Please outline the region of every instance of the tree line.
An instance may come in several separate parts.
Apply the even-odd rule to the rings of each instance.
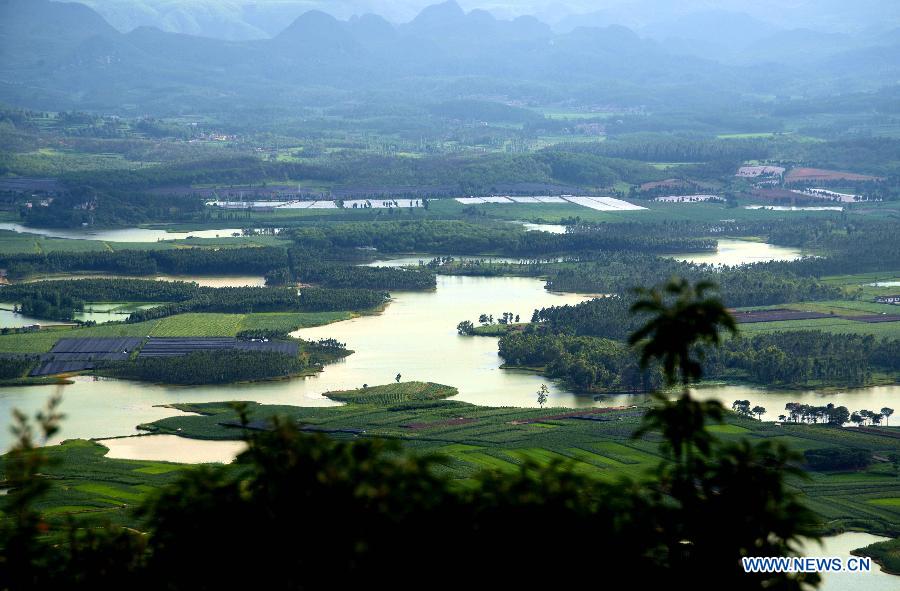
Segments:
[[[741,557],[794,556],[802,538],[817,538],[817,521],[787,480],[799,475],[798,456],[779,443],[757,441],[723,442],[707,426],[724,420],[720,403],[694,401],[687,386],[703,377],[695,358],[681,354],[711,340],[729,321],[723,306],[685,296],[678,308],[664,309],[640,331],[641,363],[651,361],[665,367],[665,384],[672,387],[683,380],[684,392],[675,402],[662,398],[644,414],[631,438],[658,441],[659,465],[639,482],[590,478],[564,465],[527,463],[514,472],[479,472],[462,487],[439,469],[442,458],[411,453],[398,445],[362,437],[351,441],[303,434],[294,420],[265,416],[269,429],[253,430],[247,404],[235,404],[231,413],[248,447],[233,464],[185,470],[140,505],[141,531],[94,523],[88,528],[77,516],[51,534],[40,512],[41,502],[53,484],[50,452],[33,441],[36,430],[45,441],[60,431],[59,398],[36,417],[37,428],[20,412],[15,417],[16,446],[1,462],[11,493],[3,497],[5,518],[0,524],[0,585],[11,588],[57,588],[75,584],[97,588],[214,589],[257,585],[260,572],[285,590],[327,586],[338,572],[349,585],[397,585],[397,556],[402,556],[406,581],[432,580],[440,558],[467,544],[483,583],[493,586],[545,587],[559,581],[559,571],[536,568],[496,570],[496,563],[511,564],[534,548],[534,539],[593,539],[593,544],[551,545],[543,557],[554,563],[597,564],[627,571],[637,587],[655,588],[672,583],[708,588],[799,590],[818,576],[744,572]],[[197,564],[254,565],[250,568],[196,569]],[[316,536],[277,536],[284,531],[315,531]]]
[[[386,303],[389,299],[388,292],[366,289],[344,288],[305,288],[301,290],[291,287],[234,287],[214,288],[200,287],[196,296],[187,300],[136,311],[129,315],[127,322],[134,323],[190,312],[246,313],[259,312],[316,312],[339,311],[361,311],[374,309]]]
[[[229,350],[225,351],[200,351],[181,356],[165,357],[139,357],[133,360],[118,362],[108,362],[97,368],[97,374],[124,379],[179,385],[223,384],[283,377],[298,374],[312,367],[308,356],[297,357],[275,352]]]
[[[99,272],[126,275],[151,275],[156,273],[209,275],[216,274],[255,274],[262,275],[274,268],[288,266],[286,249],[275,247],[253,247],[249,248],[193,248],[76,252],[53,251],[40,254],[8,254],[0,256],[0,265],[6,268],[9,278],[22,278],[31,275],[44,273]]]
[[[552,377],[563,379],[575,388],[583,391],[652,389],[656,383],[652,373],[634,373],[634,368],[627,364],[616,364],[616,359],[625,359],[621,348],[626,348],[623,342],[636,328],[637,322],[630,311],[634,304],[634,298],[606,297],[577,304],[535,310],[531,324],[522,331],[510,332],[501,336],[498,346],[501,357],[511,365],[541,366]],[[760,384],[799,387],[821,384],[855,387],[868,385],[877,374],[894,374],[900,370],[900,340],[867,335],[837,334],[819,331],[782,331],[727,339],[719,347],[709,350],[704,358],[704,372],[712,378],[740,378]],[[474,326],[459,326],[460,333],[472,333]]]
[[[876,372],[893,373],[900,371],[900,340],[887,338],[879,339],[871,335],[837,334],[820,331],[807,331],[803,330],[766,333],[727,340],[720,349],[710,352],[706,360],[706,371],[713,376],[726,375],[732,370],[739,371],[752,381],[768,385],[798,386],[822,384],[855,387],[868,385]]]
[[[323,261],[322,253],[294,247],[288,251],[289,266],[269,272],[266,276],[266,285],[283,285],[289,283],[302,283],[334,288],[361,288],[383,290],[422,290],[433,289],[437,286],[434,272],[425,268],[377,267],[349,264],[338,261]]]
[[[390,297],[386,291],[358,288],[306,288],[299,290],[293,287],[209,287],[190,282],[172,282],[138,279],[84,279],[51,281],[17,284],[3,287],[0,291],[6,299],[19,302],[32,301],[38,296],[61,302],[68,298],[83,302],[158,302],[162,305],[133,312],[128,318],[127,322],[138,322],[188,312],[248,313],[253,312],[311,312],[357,310],[368,310],[383,305]]]
[[[38,361],[38,357],[31,355],[0,355],[0,380],[13,380],[25,377]]]
[[[642,251],[663,253],[715,251],[716,241],[710,237],[685,236],[675,224],[583,224],[573,227],[564,234],[525,230],[520,226],[498,223],[477,223],[455,220],[424,220],[420,221],[340,223],[294,229],[289,233],[298,247],[311,251],[354,248],[373,248],[386,253],[401,253],[420,252],[471,255],[488,253],[521,257],[536,257],[552,255],[574,255],[612,250]]]
[[[514,331],[504,335],[499,339],[498,352],[508,366],[540,367],[545,375],[562,381],[576,391],[585,392],[646,392],[658,388],[663,382],[662,373],[658,368],[642,369],[627,344],[609,339],[527,331]]]
[[[72,321],[76,313],[84,311],[84,302],[63,291],[55,290],[34,290],[29,296],[19,299],[19,304],[13,307],[13,311],[36,318],[64,321]]]
[[[800,269],[792,263],[773,264],[761,263],[731,267],[719,267],[703,264],[693,264],[636,252],[604,252],[577,264],[562,264],[547,277],[547,288],[556,291],[627,295],[634,287],[645,281],[661,282],[674,275],[686,277],[693,281],[713,280],[717,282],[723,299],[735,307],[770,305],[789,302],[834,299],[842,298],[842,291],[838,288],[821,282],[814,276],[793,272]]]

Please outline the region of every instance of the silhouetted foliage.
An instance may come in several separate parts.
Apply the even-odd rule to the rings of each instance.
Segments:
[[[695,402],[686,390],[674,403],[661,397],[635,436],[662,436],[662,457],[656,475],[644,480],[599,481],[577,474],[558,462],[544,467],[525,462],[516,473],[483,472],[461,487],[439,473],[440,457],[412,455],[393,443],[374,440],[343,441],[302,433],[297,425],[274,417],[265,429],[244,430],[248,447],[233,465],[191,469],[140,507],[146,536],[111,527],[98,530],[87,545],[76,535],[51,545],[41,540],[42,522],[33,505],[50,482],[39,476],[44,455],[32,445],[28,424],[20,417],[22,437],[4,467],[14,488],[5,501],[6,511],[17,518],[2,522],[0,588],[62,586],[88,580],[96,585],[198,590],[251,587],[261,580],[285,589],[322,588],[339,577],[342,584],[414,588],[426,581],[437,589],[458,585],[456,578],[434,578],[443,560],[465,546],[469,568],[478,573],[479,584],[515,585],[529,589],[570,577],[556,569],[515,567],[533,548],[535,539],[579,541],[546,545],[541,558],[554,563],[624,570],[635,587],[682,584],[701,589],[800,589],[800,581],[816,582],[816,575],[744,574],[740,560],[742,556],[780,556],[796,554],[801,536],[814,536],[814,521],[784,477],[800,474],[794,454],[772,442],[719,443],[705,425],[722,417],[721,405]],[[723,307],[704,295],[706,289],[673,282],[670,291],[678,299],[671,305],[652,298],[654,316],[638,335],[647,361],[660,359],[670,383],[698,380],[701,364],[693,355],[697,339],[715,344],[719,330],[731,326]],[[236,406],[244,426],[251,426],[244,405]],[[82,562],[76,552],[86,545],[92,550]],[[48,433],[56,430],[55,417],[44,421]],[[200,565],[246,565],[206,568]]]

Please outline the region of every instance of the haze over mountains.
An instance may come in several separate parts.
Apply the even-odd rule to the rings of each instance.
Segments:
[[[861,0],[854,2],[839,0],[758,0],[751,2],[736,0],[568,0],[458,0],[466,11],[484,9],[505,20],[524,15],[534,15],[563,33],[579,26],[621,24],[644,34],[669,36],[669,30],[693,22],[703,24],[696,39],[725,32],[704,27],[711,16],[717,26],[733,30],[721,17],[734,18],[743,14],[762,26],[777,29],[809,29],[824,32],[875,32],[900,26],[900,12],[892,0]],[[429,0],[83,0],[123,33],[139,26],[154,26],[162,30],[238,40],[270,37],[281,31],[285,23],[310,10],[317,9],[343,19],[367,13],[380,14],[393,23],[408,22],[433,1]]]
[[[505,102],[549,104],[562,99],[579,103],[653,104],[659,102],[731,101],[751,96],[814,96],[895,86],[900,76],[900,28],[892,28],[896,10],[877,0],[856,3],[856,21],[843,32],[824,32],[803,28],[786,29],[772,20],[721,10],[670,14],[663,20],[635,24],[641,33],[615,22],[616,8],[626,21],[625,4],[574,18],[557,9],[553,24],[528,15],[498,18],[484,9],[465,10],[452,1],[425,7],[409,21],[398,23],[371,13],[340,19],[320,10],[304,10],[316,2],[203,3],[194,1],[123,3],[112,0],[92,0],[117,26],[86,5],[45,0],[1,0],[0,5],[0,101],[49,109],[75,108],[168,114],[264,104],[306,106],[331,104],[363,95],[404,97],[407,101],[487,97]],[[820,3],[831,8],[816,12],[814,22],[827,25],[846,11],[843,3]],[[380,3],[328,2],[330,10],[344,13]],[[163,22],[158,22],[159,13],[139,6],[171,9]],[[812,3],[799,0],[784,10],[799,11]],[[155,26],[128,27],[145,21],[171,29],[167,32]],[[879,9],[887,18],[864,20]],[[537,3],[525,3],[539,13],[548,11]],[[568,11],[584,8],[573,1]]]

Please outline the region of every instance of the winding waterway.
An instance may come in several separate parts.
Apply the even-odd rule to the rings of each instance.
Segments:
[[[357,352],[314,377],[228,386],[176,387],[83,376],[75,378],[71,384],[0,388],[0,416],[9,417],[14,407],[33,415],[55,392],[63,395],[62,411],[67,415],[62,432],[51,443],[70,438],[107,438],[139,434],[135,426],[179,413],[162,405],[180,402],[210,402],[228,400],[251,400],[263,403],[305,406],[334,406],[339,404],[324,397],[323,392],[391,382],[399,372],[404,380],[435,381],[459,388],[458,400],[490,406],[537,406],[535,393],[542,382],[551,385],[549,405],[575,407],[631,405],[646,401],[646,396],[616,395],[601,397],[579,396],[533,373],[500,369],[496,338],[459,336],[454,328],[460,320],[475,320],[483,313],[498,317],[508,311],[528,319],[535,308],[578,303],[588,296],[547,292],[541,280],[519,277],[437,277],[437,290],[426,292],[396,292],[384,312],[324,326],[296,331],[295,335],[305,339],[336,338]],[[828,392],[780,391],[737,385],[707,385],[695,391],[700,398],[721,400],[728,407],[735,399],[747,399],[768,409],[764,419],[776,420],[787,402],[845,405],[852,410],[896,405],[900,398],[900,385]],[[110,448],[110,457],[188,462],[229,461],[240,449],[240,443],[195,442],[167,435],[102,441]],[[724,255],[731,262],[800,256],[796,253],[748,241],[736,241],[744,256],[736,261],[734,251]],[[826,540],[826,550],[809,554],[841,555],[878,539],[867,534],[846,534]],[[875,572],[865,576],[864,588],[877,590],[895,588],[897,579]],[[824,590],[846,589],[863,579],[834,574],[827,576]],[[12,441],[7,428],[0,430],[0,448],[6,449]],[[418,263],[419,256],[381,262],[389,265]],[[12,326],[7,318],[0,313],[1,326]]]
[[[455,324],[464,319],[476,320],[481,312],[498,316],[507,311],[529,318],[534,308],[578,303],[586,297],[573,294],[558,295],[547,292],[539,279],[523,278],[439,277],[435,292],[397,292],[385,312],[294,333],[304,339],[336,338],[357,352],[314,377],[231,386],[175,387],[88,377],[77,377],[73,384],[0,388],[0,416],[8,417],[14,407],[33,414],[51,394],[58,392],[64,396],[62,411],[68,414],[60,438],[89,437],[111,437],[138,433],[134,426],[174,414],[172,410],[155,406],[181,402],[252,400],[270,404],[317,405],[336,404],[321,396],[322,392],[391,382],[399,372],[405,380],[435,381],[459,387],[461,400],[486,404],[535,406],[534,393],[546,379],[532,373],[501,370],[496,338],[460,337]],[[594,404],[593,400],[580,398],[560,388],[553,388],[551,402],[559,405]],[[10,445],[10,434],[4,429],[0,433],[0,448]]]
[[[620,395],[594,398],[573,393],[539,375],[528,372],[500,369],[496,337],[460,337],[454,328],[460,320],[475,320],[483,313],[499,316],[506,311],[528,318],[534,308],[577,303],[585,299],[584,295],[547,293],[540,280],[530,278],[440,277],[434,292],[398,292],[383,313],[299,331],[295,334],[305,339],[336,338],[357,352],[313,377],[231,386],[177,387],[80,376],[72,384],[0,388],[0,416],[9,417],[13,407],[32,413],[41,407],[49,396],[58,392],[64,396],[63,409],[67,416],[60,438],[111,437],[136,434],[136,425],[172,415],[175,411],[157,406],[179,402],[242,400],[305,406],[337,404],[323,397],[323,392],[391,382],[399,372],[404,380],[436,381],[459,388],[458,400],[490,406],[537,406],[535,393],[543,382],[551,386],[549,405],[575,407],[628,405],[646,401],[646,396]],[[855,409],[895,406],[900,397],[900,385],[824,393],[768,390],[736,385],[700,387],[698,396],[717,399],[729,406],[735,399],[748,399],[769,409],[765,418],[776,419],[788,400],[823,405],[829,402]],[[5,448],[12,442],[7,429],[0,430],[0,447]]]
[[[161,229],[131,228],[100,230],[74,230],[55,228],[41,228],[26,226],[16,223],[0,223],[0,229],[20,233],[34,234],[48,237],[85,240],[93,240],[113,242],[155,242],[163,240],[176,240],[190,238],[211,238],[230,237],[236,234],[241,235],[241,229],[228,229],[196,230],[188,232],[170,232]]]

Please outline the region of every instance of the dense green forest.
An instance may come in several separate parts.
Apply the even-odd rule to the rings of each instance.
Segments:
[[[27,316],[52,320],[69,321],[73,320],[75,314],[84,310],[84,302],[63,290],[49,289],[38,289],[32,291],[29,295],[18,300],[20,312]]]
[[[160,306],[135,311],[128,318],[127,322],[139,322],[189,312],[216,312],[239,313],[262,312],[315,312],[352,310],[356,311],[369,310],[383,305],[389,297],[385,291],[357,288],[306,288],[299,290],[293,287],[208,287],[186,282],[173,282],[137,279],[77,279],[14,284],[0,289],[5,300],[24,303],[40,298],[48,298],[62,302],[69,298],[82,302],[161,302]],[[32,309],[36,314],[42,310]]]
[[[889,220],[854,220],[838,224],[821,222],[816,224],[799,224],[793,230],[788,224],[772,227],[771,236],[774,242],[784,244],[794,244],[801,240],[807,247],[824,250],[829,255],[821,257],[808,257],[799,261],[758,263],[750,267],[775,271],[787,270],[798,275],[815,277],[886,270],[900,269],[900,243],[896,236],[896,222]]]
[[[683,234],[685,224],[671,223],[643,225],[635,223],[590,225],[586,224],[574,226],[565,234],[529,231],[511,224],[485,223],[480,224],[461,221],[413,221],[405,222],[337,223],[293,230],[290,234],[298,246],[309,249],[346,248],[372,248],[389,253],[410,253],[495,254],[524,257],[567,255],[608,250],[640,250],[659,253],[704,252],[715,250],[716,242],[711,238]]]
[[[157,250],[153,249],[85,252],[68,252],[56,251],[40,254],[3,254],[0,258],[0,263],[7,271],[9,278],[20,278],[40,273],[83,272],[98,272],[127,275],[150,275],[158,273],[181,275],[205,275],[264,274],[272,269],[287,266],[288,261],[285,249],[273,247],[257,247],[253,248],[186,248]]]
[[[6,301],[22,301],[42,293],[64,294],[68,297],[83,301],[96,302],[168,302],[188,300],[205,291],[208,293],[215,288],[201,288],[196,283],[177,281],[160,281],[145,279],[127,279],[123,278],[101,279],[64,279],[12,284],[0,287],[0,293]]]
[[[237,313],[287,311],[307,312],[350,311],[363,311],[377,308],[388,301],[390,295],[386,292],[366,289],[344,288],[339,289],[323,288],[305,288],[299,291],[292,287],[226,287],[222,288],[198,288],[196,296],[184,301],[164,304],[157,307],[136,311],[129,315],[127,322],[134,323],[190,312],[214,312]]]
[[[768,386],[799,387],[831,386],[860,387],[870,384],[875,374],[896,375],[900,368],[900,340],[816,331],[787,331],[729,339],[720,348],[708,351],[704,363],[705,374],[713,379],[734,378]],[[576,390],[586,392],[607,392],[650,391],[660,385],[659,367],[643,372],[634,362],[628,346],[621,340],[636,327],[633,321],[619,328],[615,314],[617,307],[584,306],[573,309],[551,309],[538,312],[543,324],[509,332],[500,337],[498,352],[509,366],[539,367],[550,377],[559,379]],[[581,322],[573,320],[579,312],[595,314]]]
[[[579,264],[562,265],[548,276],[547,288],[552,290],[588,293],[627,294],[635,287],[645,281],[660,283],[675,275],[688,277],[695,281],[712,279],[718,283],[724,299],[733,307],[769,305],[788,302],[833,299],[841,297],[842,293],[839,288],[824,284],[811,275],[794,273],[795,269],[803,271],[794,263],[761,263],[742,266],[721,268],[708,265],[697,265],[645,254],[612,252],[606,253]]]
[[[163,196],[131,192],[123,193],[113,189],[108,192],[98,191],[88,179],[83,184],[75,185],[68,191],[55,198],[48,207],[27,207],[20,210],[21,217],[27,224],[37,227],[66,228],[77,228],[85,226],[114,227],[128,226],[153,222],[193,221],[201,218],[204,210],[204,202],[198,199],[175,196]]]
[[[268,285],[277,285],[291,282],[317,285],[334,288],[360,288],[382,290],[414,290],[433,289],[436,285],[435,275],[431,270],[418,268],[374,267],[323,261],[322,253],[300,248],[291,248],[289,254],[290,267],[276,270],[267,274],[266,279]]]
[[[443,194],[450,192],[489,192],[499,186],[520,183],[545,184],[565,184],[607,187],[619,181],[636,182],[665,178],[661,173],[645,163],[557,149],[531,154],[437,155],[415,159],[369,154],[338,153],[329,158],[311,162],[269,162],[250,156],[235,156],[227,158],[128,170],[80,172],[67,173],[61,180],[70,188],[89,187],[113,195],[122,190],[143,191],[156,187],[187,186],[210,183],[233,184],[285,182],[302,179],[364,187],[410,187],[410,193]],[[381,192],[371,191],[373,196]]]
[[[13,380],[25,377],[37,362],[37,357],[26,355],[7,355],[5,356],[0,356],[0,380]]]
[[[633,297],[606,297],[594,299],[574,306],[567,305],[535,310],[530,323],[521,330],[508,331],[500,337],[498,352],[508,365],[539,367],[550,377],[557,378],[579,391],[646,391],[657,387],[659,382],[658,368],[641,372],[630,360],[624,340],[639,326],[639,319],[632,314]],[[765,385],[792,387],[813,387],[819,385],[857,387],[870,384],[877,374],[895,376],[900,369],[900,340],[859,335],[826,333],[821,331],[786,331],[728,339],[718,348],[708,351],[704,361],[705,374],[713,378],[738,378]]]
[[[657,368],[646,370],[642,369],[628,346],[622,342],[608,339],[531,331],[515,331],[502,336],[499,342],[499,354],[509,366],[523,366],[540,367],[548,377],[559,379],[577,391],[584,392],[647,392],[659,387],[663,381],[661,371]]]
[[[169,357],[139,357],[134,360],[110,363],[97,369],[99,374],[118,378],[178,385],[224,384],[286,377],[307,371],[312,367],[309,363],[289,355],[279,353],[255,351],[200,351],[181,356]]]
[[[895,375],[900,369],[900,340],[848,334],[835,334],[818,331],[791,331],[757,335],[728,340],[721,349],[710,352],[705,362],[708,376],[724,376],[731,370],[736,370],[753,382],[766,385],[811,386],[822,384],[833,386],[859,387],[869,384],[875,372]]]

